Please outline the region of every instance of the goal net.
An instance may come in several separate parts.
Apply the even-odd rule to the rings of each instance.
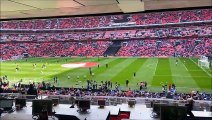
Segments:
[[[203,67],[209,68],[210,67],[210,63],[208,59],[209,58],[205,56],[201,56],[199,60],[198,61],[198,66]]]

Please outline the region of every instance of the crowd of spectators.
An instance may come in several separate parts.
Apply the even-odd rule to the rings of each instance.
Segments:
[[[11,60],[14,56],[27,55],[32,57],[59,56],[102,56],[109,46],[112,41],[110,40],[120,40],[121,44],[121,47],[115,56],[131,56],[154,57],[165,57],[176,56],[187,57],[205,55],[212,55],[212,25],[206,25],[192,26],[188,26],[168,27],[170,26],[160,27],[140,28],[125,30],[106,30],[100,29],[100,31],[78,32],[48,32],[18,33],[2,33],[0,41],[0,60]],[[211,20],[212,16],[212,9],[200,9],[198,10],[170,11],[166,12],[140,13],[125,15],[113,15],[103,16],[81,17],[61,18],[45,19],[41,19],[18,21],[8,21],[0,23],[0,27],[2,30],[11,29],[24,29],[31,30],[35,29],[39,30],[46,29],[60,29],[62,30],[74,28],[78,29],[85,28],[94,28],[109,27],[114,23],[133,22],[137,25],[167,24],[170,23],[179,23],[205,21]],[[173,84],[170,88],[166,88],[163,86],[162,92],[149,92],[142,89],[138,89],[122,91],[119,83],[115,83],[112,88],[112,82],[104,82],[98,83],[89,79],[87,88],[67,88],[69,89],[61,88],[57,88],[49,83],[44,82],[36,84],[33,82],[27,87],[22,87],[20,82],[12,88],[8,88],[9,84],[9,80],[7,80],[7,75],[0,79],[0,93],[9,91],[15,92],[13,91],[31,94],[60,95],[81,96],[79,97],[88,96],[105,96],[128,97],[159,98],[165,97],[177,100],[185,100],[192,97],[195,100],[203,100],[212,101],[212,94],[200,93],[196,91],[191,94],[180,93],[176,92],[176,88]]]
[[[151,38],[149,39],[156,38],[169,38],[190,37],[197,36],[201,37],[208,36],[212,36],[212,26],[208,25],[198,25],[200,26],[172,27],[164,27],[166,28],[159,27],[140,29],[139,28],[131,30],[113,30],[103,31],[105,30],[100,31],[80,32],[74,32],[54,33],[6,33],[2,33],[0,37],[1,37],[0,42],[17,41],[61,41],[80,40],[78,41],[85,40],[105,40],[105,39],[109,40],[113,40],[134,39],[142,39]]]
[[[29,43],[23,42],[25,43],[12,43],[14,42],[4,44],[0,44],[1,55],[0,58],[2,58],[4,60],[8,60],[12,58],[14,57],[12,56],[17,56],[26,54],[31,57],[44,57],[49,56],[47,57],[62,56],[98,56],[103,55],[104,52],[107,48],[110,42],[108,41],[86,41],[82,42],[42,42],[38,43],[38,42]]]
[[[211,49],[212,41],[210,37],[203,38],[192,38],[170,39],[158,39],[160,40],[155,39],[135,40],[121,41],[121,47],[115,56],[131,56],[152,57],[168,57],[172,56],[183,57],[193,57],[191,56],[197,57],[203,55],[209,55],[212,53]],[[16,43],[12,42],[1,44],[0,45],[1,54],[0,58],[4,60],[8,60],[13,58],[14,56],[18,56],[26,54],[31,57],[41,57],[68,56],[103,56],[105,52],[112,42],[105,40],[103,41],[93,41],[71,42],[24,42]]]
[[[133,56],[152,57],[166,57],[175,56],[186,57],[206,55],[210,55],[212,52],[211,50],[212,42],[211,38],[192,38],[188,39],[180,39],[154,40],[136,40],[126,41],[122,42],[122,46],[116,55],[119,56]]]
[[[134,25],[145,25],[158,24],[179,23],[189,22],[206,21],[211,20],[212,16],[212,9],[196,9],[194,10],[170,11],[164,12],[141,13],[132,14],[118,15],[97,16],[81,17],[58,18],[46,19],[36,19],[32,20],[16,21],[9,21],[1,22],[0,27],[2,29],[64,29],[77,28],[75,29],[82,28],[91,28],[108,27],[115,23],[132,22],[136,24]]]
[[[116,55],[119,56],[143,56],[143,57],[147,56],[149,57],[154,56],[156,49],[156,44],[155,40],[145,40],[141,41],[135,40],[131,40],[133,41],[123,42],[122,41],[122,46]]]
[[[102,81],[99,83],[95,82],[97,81],[88,80],[89,82],[88,86],[86,87],[75,88],[73,87],[70,88],[56,87],[53,84],[42,82],[39,83],[31,82],[27,85],[23,85],[19,82],[18,84],[13,86],[12,88],[4,87],[0,86],[0,92],[3,93],[19,93],[31,95],[67,95],[79,97],[92,96],[107,96],[126,97],[130,97],[151,98],[165,98],[177,100],[186,100],[191,97],[195,100],[200,100],[211,101],[212,99],[212,94],[208,94],[204,92],[200,93],[199,91],[193,91],[190,93],[178,93],[176,90],[176,86],[173,84],[165,86],[162,86],[162,91],[160,92],[151,92],[144,90],[146,89],[141,89],[137,88],[125,90],[121,90],[118,83],[114,83],[107,81]],[[105,88],[106,84],[108,86],[106,90]],[[93,85],[90,83],[94,83]],[[112,84],[114,84],[113,86],[112,88]],[[98,85],[98,87],[94,86]]]
[[[76,48],[71,55],[76,56],[102,56],[104,52],[105,52],[108,47],[110,42],[108,41],[98,41],[94,42],[90,41],[89,42],[85,42],[87,43],[83,42],[81,44],[81,42],[77,45],[80,46]]]

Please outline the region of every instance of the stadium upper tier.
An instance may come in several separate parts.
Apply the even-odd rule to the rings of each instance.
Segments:
[[[11,29],[15,30],[20,29],[28,29],[26,30],[33,29],[80,29],[101,28],[113,27],[130,26],[134,26],[147,25],[160,24],[181,23],[192,22],[211,21],[212,19],[212,9],[198,9],[194,10],[172,11],[162,12],[140,13],[131,14],[109,15],[105,16],[101,16],[79,17],[60,18],[42,19],[22,20],[2,21],[0,25],[1,30]]]
[[[57,32],[59,31],[51,32],[2,32],[0,36],[0,42],[19,41],[63,41],[84,40],[125,40],[130,39],[128,40],[137,39],[164,39],[171,38],[200,37],[205,37],[212,36],[212,25],[199,24],[201,25],[199,25],[194,26],[190,25],[174,27],[167,26],[165,27],[159,27],[141,28],[137,28],[125,30],[105,30],[99,31],[79,32],[65,31]]]

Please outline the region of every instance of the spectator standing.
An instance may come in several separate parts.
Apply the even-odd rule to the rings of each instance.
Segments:
[[[194,117],[193,112],[192,114],[193,104],[193,99],[191,98],[190,97],[187,101],[188,103],[184,105],[187,107],[187,113],[190,117]]]

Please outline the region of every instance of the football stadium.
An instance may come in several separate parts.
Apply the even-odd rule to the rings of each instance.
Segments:
[[[0,40],[0,115],[2,120],[92,120],[208,120],[212,119],[212,25],[212,1],[208,0],[175,0],[171,1],[167,0],[61,0],[1,0],[0,29],[1,27]]]

